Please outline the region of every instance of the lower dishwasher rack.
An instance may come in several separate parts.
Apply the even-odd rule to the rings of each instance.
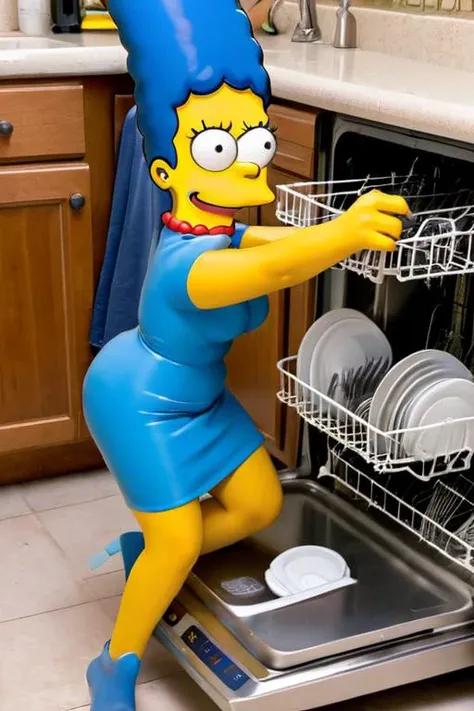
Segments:
[[[368,417],[356,414],[327,395],[300,379],[297,370],[297,356],[291,356],[280,361],[277,365],[280,372],[280,389],[278,393],[279,400],[296,411],[303,420],[328,436],[332,441],[357,454],[378,472],[389,473],[409,471],[416,478],[427,481],[449,473],[466,471],[471,465],[473,453],[472,448],[466,448],[460,451],[456,449],[456,431],[459,426],[474,426],[474,417],[470,417],[450,420],[433,425],[408,429],[382,430],[371,424]],[[442,438],[446,448],[445,454],[434,459],[411,455],[405,448],[405,437],[411,434]]]
[[[453,573],[464,573],[463,578],[472,585],[474,581],[474,482],[464,475],[458,474],[426,483],[413,480],[409,474],[380,474],[358,456],[338,445],[329,448],[329,462],[319,470],[320,479],[329,478],[333,480],[337,489],[363,503],[371,510],[379,513],[407,531],[421,543],[450,561]]]

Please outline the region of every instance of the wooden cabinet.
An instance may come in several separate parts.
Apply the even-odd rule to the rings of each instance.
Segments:
[[[92,247],[89,167],[85,164],[56,164],[48,166],[0,168],[0,274],[1,294],[0,329],[0,453],[30,447],[64,443],[78,438],[81,425],[81,394],[82,382],[89,360],[88,333],[93,293],[92,272]]]
[[[313,110],[296,109],[285,105],[275,104],[270,107],[269,112],[270,121],[278,127],[278,148],[273,163],[274,167],[298,176],[302,179],[313,180],[315,173],[315,134],[317,114]]]
[[[246,335],[235,343],[227,359],[229,386],[248,411],[265,436],[269,451],[290,468],[297,465],[300,436],[300,422],[296,413],[283,406],[276,398],[280,383],[277,362],[283,358],[295,354],[306,331],[314,318],[316,287],[315,279],[293,288],[270,296],[270,312],[267,321],[257,332]],[[316,168],[315,140],[317,112],[280,104],[273,104],[269,110],[270,121],[278,127],[278,148],[272,166],[268,172],[269,185],[275,193],[277,185],[314,179]],[[259,209],[258,222],[250,220],[248,224],[259,224],[267,226],[279,226],[274,203]]]
[[[285,354],[285,335],[287,323],[287,292],[278,292],[269,296],[270,310],[268,318],[261,328],[238,339],[235,343],[227,359],[228,375],[228,385],[233,392],[250,414],[259,428],[264,434],[274,454],[280,452],[284,444],[282,440],[282,408],[276,396],[279,380],[276,364]],[[246,224],[278,225],[278,221],[275,216],[275,204],[260,209],[259,215],[252,215],[257,219],[249,220]],[[273,190],[281,174],[271,168],[269,172],[269,183]]]
[[[98,467],[102,460],[90,437],[82,415],[81,400],[83,378],[92,357],[89,345],[89,333],[94,296],[105,252],[119,136],[125,115],[133,103],[133,84],[128,76],[79,78],[69,81],[5,81],[0,89],[1,120],[11,123],[12,132],[0,139],[0,483]],[[295,465],[298,447],[298,423],[295,415],[282,407],[275,396],[280,385],[276,362],[295,351],[314,314],[314,284],[307,284],[270,297],[270,315],[263,328],[237,341],[228,358],[229,384],[266,436],[270,451],[288,465]],[[279,125],[279,148],[268,177],[272,186],[285,182],[311,179],[316,168],[314,140],[316,113],[277,103],[270,110],[271,120]],[[274,206],[242,210],[237,219],[246,224],[277,225]],[[76,193],[82,197],[70,201]]]
[[[114,121],[114,96],[132,94],[133,85],[129,77],[81,77],[70,81],[5,81],[0,89],[0,117],[7,125],[0,143],[0,484],[97,467],[103,462],[89,435],[82,413],[82,382],[92,357],[89,340],[94,291],[99,277],[105,249],[115,168]]]
[[[302,338],[314,316],[316,283],[311,281],[286,291],[270,295],[270,311],[268,319],[260,329],[241,338],[236,341],[227,359],[229,387],[251,415],[257,425],[264,434],[269,451],[288,466],[295,466],[297,462],[300,429],[297,414],[285,408],[277,399],[279,383],[278,361],[296,352]],[[268,174],[268,183],[275,193],[277,185],[295,182],[295,176],[272,167]],[[268,226],[280,226],[275,214],[275,203],[259,209],[259,223]]]
[[[281,408],[276,398],[278,379],[276,364],[284,351],[285,325],[285,294],[281,292],[270,296],[270,313],[265,323],[261,328],[238,339],[235,343],[227,359],[229,387],[251,415],[255,422],[275,451],[281,449]]]

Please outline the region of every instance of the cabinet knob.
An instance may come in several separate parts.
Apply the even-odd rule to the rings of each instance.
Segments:
[[[3,137],[9,137],[13,134],[14,128],[12,123],[8,121],[4,120],[0,120],[0,136]]]
[[[86,201],[84,196],[80,193],[75,193],[70,196],[69,202],[72,209],[77,211],[82,209],[84,206]]]

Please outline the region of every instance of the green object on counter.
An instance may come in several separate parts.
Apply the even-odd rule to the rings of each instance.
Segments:
[[[268,34],[274,35],[278,35],[278,30],[272,25],[267,21],[268,22],[263,23],[261,29]]]

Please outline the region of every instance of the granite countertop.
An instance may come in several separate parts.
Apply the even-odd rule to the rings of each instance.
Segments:
[[[338,50],[323,44],[293,44],[285,34],[275,37],[264,35],[259,38],[264,49],[266,66],[271,77],[273,92],[276,97],[324,109],[447,138],[472,143],[474,136],[474,74],[466,70],[440,66],[366,50]],[[57,43],[50,46],[25,49],[3,49],[0,37],[0,78],[71,76],[118,74],[126,72],[126,53],[120,45],[116,33],[84,33],[76,36],[50,37]]]

